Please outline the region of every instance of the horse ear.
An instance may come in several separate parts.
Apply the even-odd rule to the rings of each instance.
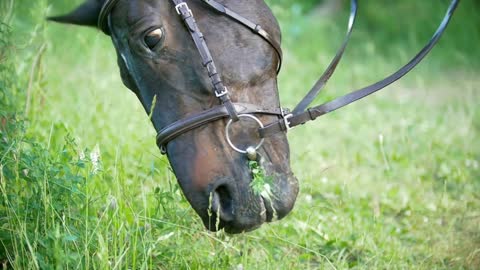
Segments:
[[[61,23],[73,24],[87,26],[97,26],[98,17],[105,1],[106,0],[87,0],[87,1],[68,14],[64,15],[49,17],[46,19],[53,21]]]

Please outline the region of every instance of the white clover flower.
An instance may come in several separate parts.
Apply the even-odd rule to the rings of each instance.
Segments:
[[[82,150],[80,151],[79,152],[79,157],[80,161],[84,161],[86,157],[85,154],[86,153]]]
[[[95,174],[99,171],[100,167],[100,151],[98,143],[94,148],[92,152],[90,154],[90,159],[93,166],[93,173]]]

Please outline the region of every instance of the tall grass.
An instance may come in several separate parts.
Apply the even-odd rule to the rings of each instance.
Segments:
[[[106,37],[92,29],[46,24],[44,15],[66,11],[75,3],[42,0],[32,2],[7,0],[0,3],[3,20],[0,41],[0,262],[2,268],[29,269],[378,269],[477,269],[480,265],[480,199],[478,192],[480,185],[480,128],[478,62],[478,12],[474,1],[463,1],[453,22],[440,44],[420,67],[400,84],[290,134],[293,168],[301,182],[301,190],[295,210],[285,219],[250,233],[236,236],[207,232],[183,196],[164,158],[159,156],[154,140],[154,131],[137,99],[121,84],[112,46]],[[357,30],[345,59],[321,100],[328,99],[379,78],[404,62],[426,41],[443,14],[445,1],[367,2],[361,7]],[[333,55],[345,29],[346,10],[325,18],[307,13],[307,3],[270,2],[283,28],[286,63],[280,78],[282,102],[290,107],[314,81]],[[5,8],[12,3],[15,9]]]

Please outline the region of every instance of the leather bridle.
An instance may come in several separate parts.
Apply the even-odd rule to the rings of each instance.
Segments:
[[[446,14],[437,30],[429,42],[405,65],[389,76],[382,80],[321,105],[307,109],[323,88],[333,74],[344,53],[351,36],[358,9],[357,0],[351,0],[351,7],[346,38],[325,72],[313,87],[291,113],[287,110],[280,108],[276,109],[264,108],[253,104],[233,103],[229,96],[228,90],[222,81],[208,47],[196,22],[193,14],[185,0],[170,0],[190,33],[212,83],[214,94],[219,100],[221,104],[210,109],[182,119],[171,124],[160,130],[157,136],[157,144],[163,153],[166,154],[166,144],[183,134],[211,122],[227,118],[230,119],[226,129],[226,136],[229,143],[237,152],[247,153],[249,149],[243,150],[236,148],[231,142],[228,135],[230,123],[246,116],[255,120],[260,124],[259,135],[263,139],[281,132],[285,132],[294,127],[316,119],[321,116],[345,106],[376,92],[397,81],[419,64],[437,43],[444,32],[460,0],[452,0]],[[277,74],[282,66],[282,52],[279,43],[259,25],[234,12],[223,5],[213,0],[200,0],[209,7],[246,27],[269,43],[275,51],[278,57]],[[98,25],[106,34],[110,36],[109,15],[118,0],[107,0],[104,5],[99,16]],[[254,115],[273,115],[278,117],[277,121],[264,125]],[[258,149],[262,143],[253,148]]]

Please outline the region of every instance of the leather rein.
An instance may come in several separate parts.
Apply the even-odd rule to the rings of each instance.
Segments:
[[[358,7],[357,0],[352,0],[346,37],[327,69],[313,87],[295,108],[292,112],[281,108],[275,109],[265,108],[252,104],[234,103],[230,100],[228,89],[223,83],[202,33],[195,20],[193,13],[185,0],[171,0],[177,13],[183,21],[193,40],[213,85],[213,93],[219,100],[221,104],[204,111],[177,121],[167,126],[158,132],[157,143],[163,154],[167,153],[166,144],[183,134],[211,122],[229,118],[225,132],[228,143],[237,152],[248,154],[250,159],[255,159],[255,151],[259,149],[263,143],[264,139],[280,132],[286,132],[296,126],[315,120],[319,117],[343,107],[378,91],[397,81],[419,64],[437,43],[447,27],[460,0],[452,0],[446,13],[440,25],[428,43],[404,66],[384,79],[321,105],[309,108],[308,107],[319,94],[333,74],[341,60],[350,39],[357,14]],[[258,145],[244,150],[237,148],[229,139],[229,128],[231,123],[239,120],[242,118],[251,118],[259,124],[259,134],[262,139]],[[247,19],[214,0],[200,0],[212,9],[246,27],[269,43],[275,51],[278,57],[277,74],[282,66],[282,52],[279,43],[259,25]],[[115,5],[119,0],[107,0],[101,10],[98,22],[99,28],[108,35],[111,34],[109,22],[109,16]],[[265,125],[255,116],[259,114],[277,116],[278,120]]]

